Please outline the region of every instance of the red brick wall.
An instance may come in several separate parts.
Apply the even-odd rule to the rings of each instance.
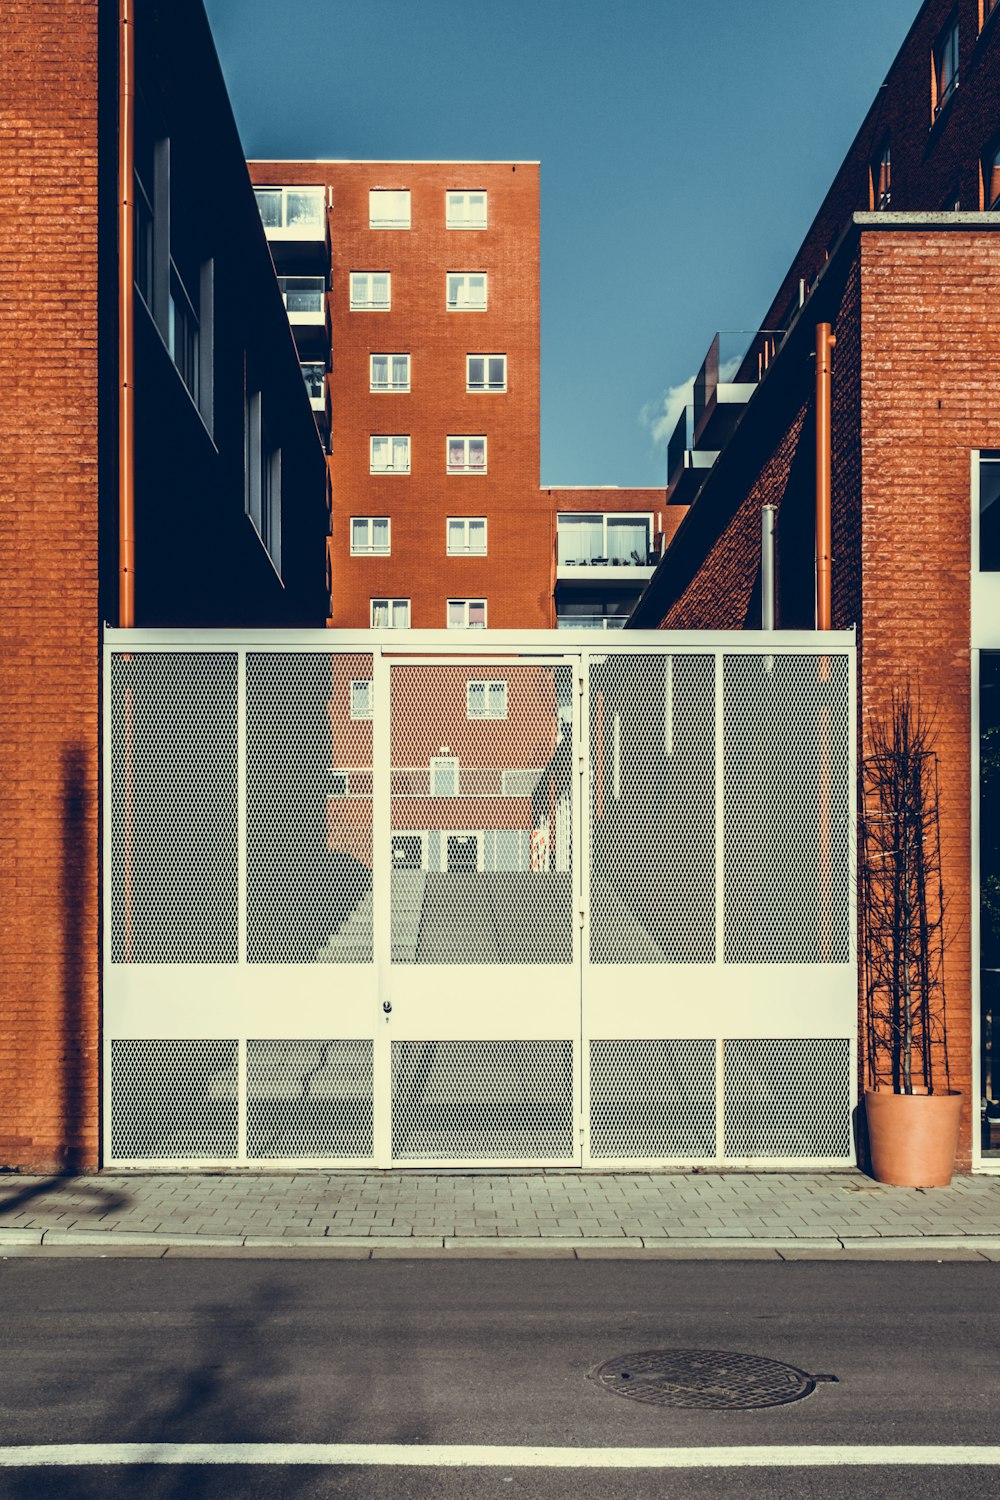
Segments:
[[[97,275],[97,0],[7,0],[0,12],[0,379],[4,407],[0,523],[4,586],[0,599],[0,687],[4,708],[0,763],[5,808],[0,853],[0,1165],[42,1170],[96,1163],[98,1147],[98,952]]]
[[[970,449],[1000,447],[1000,415],[995,396],[995,311],[1000,284],[1000,235],[956,232],[869,234],[862,241],[862,400],[863,530],[861,546],[862,625],[862,713],[884,708],[893,687],[908,679],[937,723],[935,737],[940,763],[942,855],[947,911],[946,972],[953,1086],[963,1089],[978,1117],[978,1099],[971,1096],[972,1054],[970,892]],[[970,1111],[966,1109],[961,1150],[967,1165],[970,1148]]]

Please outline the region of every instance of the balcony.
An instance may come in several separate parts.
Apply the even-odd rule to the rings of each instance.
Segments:
[[[729,439],[742,412],[775,354],[783,336],[781,332],[761,330],[753,333],[744,331],[717,333],[694,382],[693,425],[693,448],[705,453],[718,453]]]
[[[325,390],[325,380],[326,372],[325,365],[320,362],[307,362],[300,365],[312,408],[317,413],[325,416],[326,409]]]
[[[668,491],[668,503],[688,505],[695,499],[707,475],[718,457],[718,451],[697,449],[694,444],[694,406],[687,406],[681,412],[668,443],[667,481]]]
[[[616,590],[641,586],[652,574],[658,560],[654,548],[652,514],[564,513],[557,517],[557,582],[562,585],[592,589],[598,585],[612,585]]]
[[[268,240],[278,242],[326,242],[326,205],[324,188],[311,186],[291,187],[275,187],[254,188],[255,197]]]

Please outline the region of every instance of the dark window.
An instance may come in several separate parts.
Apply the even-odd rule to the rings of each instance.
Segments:
[[[984,572],[1000,572],[1000,452],[984,452],[979,455],[979,571]]]
[[[886,138],[873,160],[870,167],[871,179],[870,199],[872,210],[883,211],[889,209],[891,202],[891,159],[889,142]]]
[[[983,204],[984,211],[995,210],[1000,202],[1000,142],[994,142],[982,160]]]
[[[953,16],[942,32],[933,50],[932,58],[933,68],[933,118],[937,117],[958,86],[959,72],[959,32],[957,16]]]

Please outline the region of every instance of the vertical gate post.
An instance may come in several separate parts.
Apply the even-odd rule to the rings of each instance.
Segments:
[[[391,666],[380,645],[372,645],[372,920],[373,957],[376,970],[373,1062],[374,1158],[376,1165],[387,1166],[391,1164],[391,1010],[386,1012],[384,1007],[393,1003],[391,976],[392,947],[391,938]]]

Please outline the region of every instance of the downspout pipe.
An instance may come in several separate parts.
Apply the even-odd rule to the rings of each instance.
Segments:
[[[775,630],[776,616],[775,602],[776,590],[775,561],[775,525],[776,507],[772,504],[764,504],[761,508],[761,628],[765,631]]]
[[[816,326],[815,380],[816,480],[815,490],[816,578],[815,623],[818,631],[830,631],[832,616],[831,518],[831,352],[837,341],[827,321]]]
[[[118,201],[118,393],[119,627],[132,628],[135,622],[134,591],[135,543],[134,539],[135,425],[134,402],[134,366],[135,358],[133,289],[134,275],[134,212],[135,64],[133,0],[119,0]]]

